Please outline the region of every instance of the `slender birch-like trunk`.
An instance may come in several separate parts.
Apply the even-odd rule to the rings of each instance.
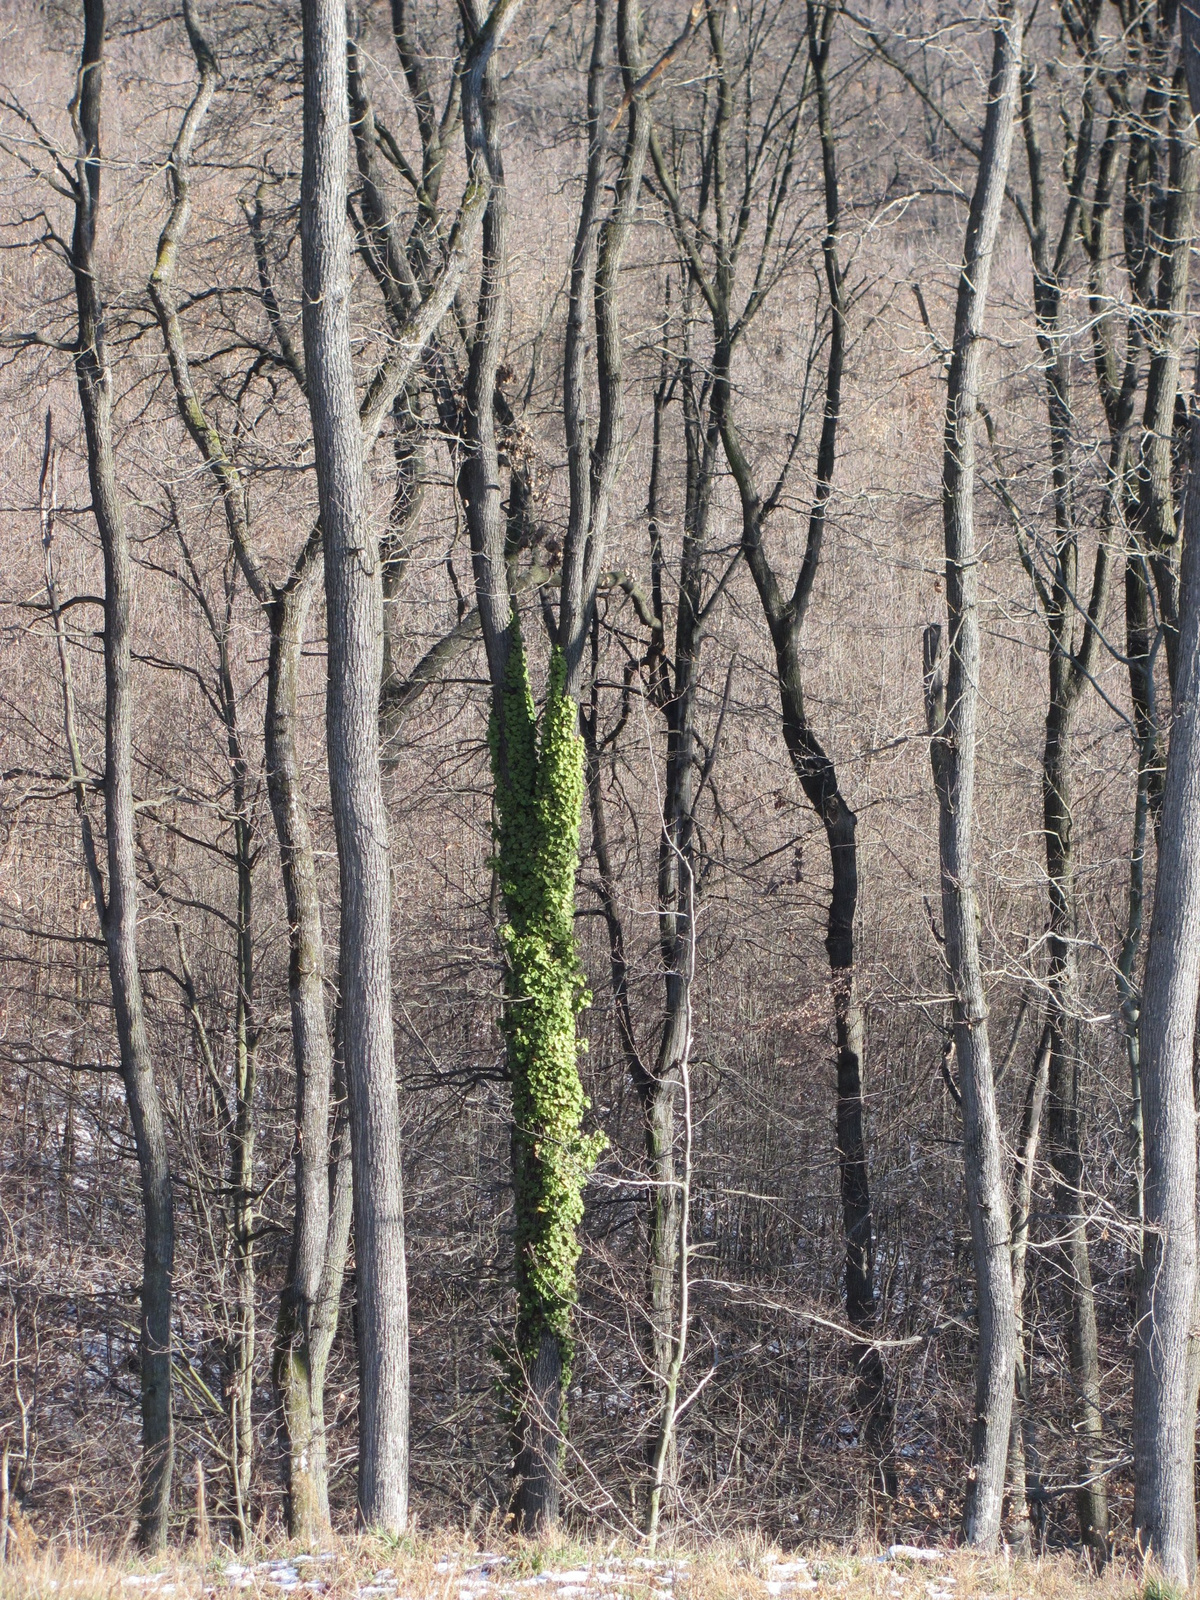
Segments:
[[[78,320],[75,372],[85,429],[92,508],[101,542],[104,565],[105,765],[104,786],[107,887],[96,867],[93,885],[106,948],[120,1052],[121,1072],[137,1150],[145,1230],[139,1331],[142,1429],[139,1541],[145,1548],[160,1548],[167,1540],[174,1447],[171,1363],[171,1329],[174,1217],[166,1123],[155,1075],[145,1015],[138,951],[138,893],[132,741],[134,690],[132,679],[133,569],[114,456],[111,382],[96,244],[101,188],[101,103],[106,20],[104,0],[84,0],[85,31],[77,87],[70,109],[80,149],[73,182],[75,219],[70,252]]]
[[[967,1543],[984,1550],[994,1549],[999,1537],[1017,1351],[1009,1209],[991,1060],[974,879],[974,782],[981,661],[978,598],[978,557],[974,528],[975,444],[989,278],[1003,208],[1019,85],[1023,23],[1019,4],[1003,5],[995,29],[987,111],[960,275],[946,409],[943,492],[948,633],[944,682],[938,655],[940,628],[927,631],[925,661],[931,761],[939,803],[939,845],[946,954],[953,986],[953,1030],[961,1083],[965,1179],[977,1289],[979,1335],[974,1421],[963,1524]]]

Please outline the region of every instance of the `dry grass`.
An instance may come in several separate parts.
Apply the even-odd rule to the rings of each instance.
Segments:
[[[282,1600],[285,1595],[321,1600],[803,1600],[837,1596],[850,1600],[970,1600],[983,1596],[1020,1600],[1133,1600],[1144,1591],[1139,1570],[1118,1561],[1101,1578],[1067,1555],[1032,1561],[985,1559],[957,1551],[938,1552],[935,1559],[921,1560],[892,1551],[847,1552],[821,1547],[790,1553],[759,1539],[679,1546],[652,1562],[619,1542],[533,1544],[499,1536],[488,1548],[461,1537],[431,1535],[391,1542],[370,1538],[336,1540],[316,1554],[285,1545],[237,1554],[224,1547],[207,1553],[194,1547],[153,1561],[103,1555],[61,1540],[34,1551],[20,1549],[0,1572],[0,1600],[204,1600],[208,1597]]]

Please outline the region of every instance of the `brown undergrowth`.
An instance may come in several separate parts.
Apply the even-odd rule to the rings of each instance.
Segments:
[[[374,1538],[335,1539],[318,1551],[283,1544],[240,1552],[219,1545],[206,1552],[195,1545],[148,1560],[129,1552],[101,1552],[63,1537],[34,1548],[24,1540],[0,1569],[0,1600],[227,1600],[283,1600],[451,1600],[803,1600],[837,1596],[849,1600],[1084,1600],[1134,1600],[1145,1592],[1140,1570],[1121,1560],[1100,1577],[1070,1554],[1031,1560],[979,1557],[967,1552],[894,1546],[853,1552],[820,1546],[786,1553],[763,1539],[681,1544],[652,1561],[618,1541],[534,1543],[499,1536],[487,1546],[449,1534],[431,1534],[394,1541]]]

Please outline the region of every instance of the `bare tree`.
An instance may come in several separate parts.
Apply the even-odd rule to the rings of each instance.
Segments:
[[[350,120],[347,88],[345,7],[336,0],[308,0],[304,7],[304,167],[301,230],[304,271],[304,345],[324,546],[329,637],[328,747],[342,898],[339,972],[352,1137],[360,1374],[359,1513],[368,1527],[402,1531],[408,1515],[408,1322],[399,1116],[391,1015],[390,920],[391,893],[387,819],[379,776],[378,707],[382,665],[382,597],[377,539],[371,526],[350,344],[350,254],[346,220]]]
[[[84,36],[72,116],[79,151],[73,175],[67,174],[75,214],[69,252],[77,314],[75,370],[86,435],[92,507],[104,555],[105,770],[104,789],[107,883],[100,868],[81,784],[78,790],[85,855],[106,946],[125,1091],[137,1146],[145,1227],[141,1300],[140,1351],[143,1455],[139,1539],[146,1548],[160,1547],[167,1539],[174,1450],[171,1332],[174,1213],[166,1127],[146,1022],[138,948],[138,876],[132,752],[134,689],[131,663],[134,579],[114,451],[112,381],[96,244],[101,202],[101,112],[106,21],[105,0],[84,0]]]
[[[746,323],[759,311],[768,274],[760,266],[741,316],[734,316],[724,286],[732,284],[741,240],[718,222],[719,263],[709,293],[718,306],[717,347],[724,365],[719,411],[723,446],[740,494],[744,555],[757,591],[773,647],[783,735],[795,774],[826,835],[832,880],[825,942],[830,968],[837,1051],[836,1135],[845,1246],[844,1298],[848,1323],[869,1336],[875,1325],[874,1236],[866,1142],[863,1080],[864,1017],[855,982],[855,923],[860,885],[855,816],[842,791],[837,770],[807,712],[804,668],[805,624],[819,570],[836,464],[850,304],[843,254],[843,229],[830,84],[830,57],[837,6],[809,3],[806,10],[807,61],[815,93],[825,218],[822,252],[829,321],[822,416],[805,550],[790,593],[781,582],[765,542],[768,524],[781,502],[804,422],[800,418],[784,468],[765,493],[749,460],[736,418],[730,357]],[[894,1493],[894,1473],[888,1461],[892,1410],[881,1352],[875,1343],[862,1342],[852,1352],[860,1401],[882,1488]],[[787,162],[773,186],[762,224],[766,251],[785,223],[799,117],[786,133]],[[719,174],[727,158],[714,148],[714,172]],[[716,137],[731,117],[728,111],[715,122]],[[729,210],[715,190],[718,219]],[[719,57],[720,82],[729,75]]]
[[[1019,552],[1032,581],[1048,636],[1048,700],[1043,751],[1043,824],[1050,906],[1047,973],[1050,1050],[1048,1082],[1048,1143],[1056,1177],[1056,1205],[1063,1222],[1071,1323],[1071,1363],[1080,1403],[1078,1512],[1082,1539],[1102,1565],[1109,1554],[1109,1522],[1101,1447],[1100,1368],[1095,1300],[1087,1239],[1082,1148],[1076,953],[1078,922],[1072,806],[1072,744],[1080,701],[1095,670],[1109,594],[1112,542],[1121,519],[1127,452],[1127,429],[1115,427],[1110,442],[1094,568],[1085,610],[1080,607],[1080,505],[1074,482],[1072,377],[1063,324],[1063,277],[1085,199],[1093,146],[1092,84],[1085,83],[1073,164],[1064,175],[1067,192],[1056,239],[1052,239],[1044,155],[1037,115],[1034,69],[1027,65],[1022,71],[1021,116],[1029,180],[1029,209],[1020,208],[1029,238],[1033,269],[1033,296],[1046,400],[1054,518],[1053,539],[1037,539],[1018,526]],[[1103,163],[1098,180],[1101,204],[1109,177]],[[1040,1076],[1043,1050],[1039,1042],[1032,1079]]]
[[[1145,1147],[1145,1217],[1134,1376],[1135,1525],[1141,1549],[1171,1581],[1190,1586],[1196,1578],[1195,1420],[1199,1372],[1192,1341],[1197,1293],[1197,1156],[1195,1130],[1194,1043],[1200,979],[1200,719],[1200,420],[1193,417],[1177,620],[1178,628],[1172,722],[1161,810],[1157,883],[1148,945],[1140,1023],[1140,1064]],[[1200,14],[1187,2],[1181,8],[1184,62],[1193,116],[1200,110]]]
[[[712,407],[713,387],[696,346],[692,296],[685,286],[678,333],[663,341],[659,380],[655,390],[646,520],[651,578],[649,595],[626,573],[621,582],[649,636],[637,668],[646,698],[660,713],[665,749],[655,828],[655,904],[662,1004],[652,1062],[639,1045],[630,1005],[626,921],[610,856],[602,758],[628,718],[633,670],[628,668],[617,726],[600,737],[599,628],[594,629],[591,705],[582,722],[599,889],[608,936],[611,980],[624,1062],[639,1101],[646,1160],[646,1360],[659,1413],[648,1443],[650,1518],[672,1516],[677,1496],[678,1440],[673,1396],[679,1386],[680,1312],[678,1295],[686,1265],[679,1253],[688,1225],[682,1209],[687,1187],[680,1174],[684,1052],[691,1049],[696,907],[704,886],[705,864],[697,842],[699,809],[717,757],[732,680],[731,662],[717,724],[706,747],[702,737],[703,647],[714,609],[721,600],[734,561],[721,554],[719,575],[713,578],[713,491],[719,460],[719,433]],[[681,537],[674,572],[663,486],[674,402],[678,401],[685,464]],[[668,606],[671,582],[677,585],[673,619]]]
[[[1142,1549],[1173,1582],[1192,1584],[1197,1569],[1194,1470],[1197,1370],[1192,1343],[1197,1264],[1195,1099],[1193,1081],[1193,1046],[1197,1000],[1200,995],[1200,925],[1200,724],[1197,713],[1200,667],[1200,500],[1200,424],[1193,420],[1191,466],[1181,578],[1176,693],[1162,804],[1157,884],[1148,947],[1140,1025],[1142,1104],[1145,1134],[1145,1224],[1134,1381],[1135,1524]],[[1194,59],[1196,23],[1188,18],[1189,56]],[[1200,75],[1192,92],[1200,105]]]
[[[336,1325],[349,1232],[349,1153],[345,1134],[331,1155],[329,1130],[332,1045],[325,1010],[325,954],[315,856],[298,755],[296,730],[298,679],[305,627],[320,569],[318,531],[307,540],[289,575],[273,585],[256,551],[242,479],[196,389],[175,287],[175,273],[191,213],[191,159],[218,82],[218,60],[187,4],[183,18],[198,71],[197,86],[174,143],[168,166],[173,202],[159,240],[149,291],[166,349],[174,394],[182,421],[219,488],[233,549],[255,599],[265,608],[270,628],[264,736],[268,791],[276,829],[289,925],[289,982],[296,1089],[295,1206],[288,1280],[282,1297],[273,1368],[288,1442],[289,1525],[297,1537],[317,1538],[329,1527],[323,1396],[325,1368]],[[239,1364],[242,1439],[232,1458],[243,1463],[236,1500],[243,1503],[249,1481],[249,1403],[254,1328],[247,1329],[248,1351]],[[263,298],[277,336],[282,329],[261,240],[261,192],[250,222]],[[303,392],[303,365],[285,333],[280,353]],[[244,1198],[250,1189],[248,1175],[235,1188]]]
[[[977,1290],[979,1334],[975,1410],[964,1517],[966,1541],[984,1550],[994,1548],[999,1537],[1016,1356],[1010,1217],[990,1051],[975,885],[973,798],[981,663],[974,509],[976,440],[988,285],[1004,201],[1019,88],[1024,14],[1018,4],[1004,4],[996,22],[986,116],[967,228],[947,389],[943,486],[948,642],[944,678],[938,626],[925,632],[925,678],[931,761],[940,810],[939,845],[946,955],[953,986],[953,1030],[961,1083],[965,1177]]]

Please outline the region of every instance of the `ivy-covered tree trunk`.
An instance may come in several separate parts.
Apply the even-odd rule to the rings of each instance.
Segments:
[[[578,1069],[577,1015],[589,999],[578,961],[574,935],[574,889],[584,782],[582,741],[576,731],[576,704],[566,692],[563,653],[553,651],[546,705],[538,725],[518,626],[514,618],[502,704],[492,712],[492,744],[498,816],[497,861],[506,919],[500,935],[506,963],[504,1025],[513,1101],[512,1141],[516,1251],[517,1317],[512,1377],[516,1433],[515,1521],[524,1532],[539,1532],[556,1522],[559,1511],[564,1403],[572,1361],[571,1313],[575,1302],[584,1188],[603,1145],[603,1137],[582,1131],[586,1101]]]

